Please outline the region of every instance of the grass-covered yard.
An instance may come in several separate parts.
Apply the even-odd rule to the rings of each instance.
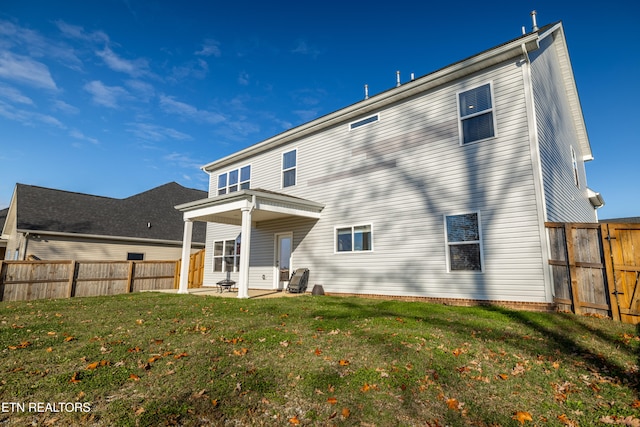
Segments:
[[[140,293],[118,296],[44,301],[0,303],[0,425],[131,425],[231,425],[396,426],[623,425],[640,426],[640,406],[638,373],[640,341],[635,327],[597,318],[513,311],[497,307],[462,308],[430,304],[327,296],[245,300],[155,293]]]

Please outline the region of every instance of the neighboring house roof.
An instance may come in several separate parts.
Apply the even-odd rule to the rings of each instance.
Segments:
[[[622,218],[602,219],[599,220],[600,223],[620,223],[624,224],[635,223],[640,223],[640,217],[624,217]]]
[[[30,231],[121,237],[176,241],[182,241],[184,225],[182,214],[173,207],[177,205],[208,197],[206,191],[187,188],[172,182],[124,199],[118,199],[21,184],[17,184],[14,197],[17,210],[17,230]],[[204,243],[206,224],[194,224],[193,241]]]
[[[5,208],[5,209],[0,210],[0,232],[1,232],[4,226],[8,214],[9,208]]]

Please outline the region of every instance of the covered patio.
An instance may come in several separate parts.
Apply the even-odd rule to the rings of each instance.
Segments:
[[[304,199],[283,194],[259,189],[251,190],[247,189],[227,194],[199,200],[174,207],[183,213],[184,223],[184,229],[182,253],[182,260],[178,293],[188,293],[188,275],[190,251],[194,221],[214,222],[241,226],[242,252],[240,259],[238,287],[238,298],[249,298],[249,275],[251,243],[251,230],[259,222],[267,221],[289,217],[301,217],[313,219],[319,219],[324,205]]]

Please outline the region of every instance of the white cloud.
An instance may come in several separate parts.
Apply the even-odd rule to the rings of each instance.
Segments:
[[[4,117],[7,119],[21,123],[23,125],[31,127],[35,126],[39,122],[62,129],[66,129],[66,126],[53,116],[25,110],[19,109],[0,100],[0,116]]]
[[[57,40],[51,40],[42,36],[36,31],[13,24],[12,22],[0,20],[0,36],[4,36],[3,43],[7,49],[19,47],[28,52],[29,56],[35,58],[41,58],[46,57],[55,59],[61,64],[66,67],[77,70],[82,69],[82,62],[77,56],[74,49]]]
[[[18,90],[10,86],[2,85],[0,83],[0,96],[14,103],[21,104],[32,105],[34,104],[32,99],[24,95]]]
[[[93,81],[84,85],[84,89],[92,95],[93,100],[96,104],[111,108],[118,108],[118,99],[129,96],[129,94],[124,88],[117,86],[107,86],[99,81]]]
[[[247,86],[249,85],[249,75],[247,72],[243,71],[242,70],[239,75],[237,80],[240,85]]]
[[[155,96],[155,90],[154,86],[148,83],[141,80],[136,79],[132,79],[125,82],[128,87],[134,92],[138,98],[147,101]]]
[[[72,129],[74,130],[69,131],[69,135],[74,138],[80,140],[89,142],[96,145],[100,142],[96,139],[85,135],[80,131],[76,129]]]
[[[56,100],[53,106],[55,110],[63,112],[69,114],[77,114],[81,111],[76,107],[71,105],[61,100]]]
[[[145,59],[140,58],[133,60],[128,60],[120,57],[116,54],[107,46],[101,51],[96,52],[96,54],[103,59],[107,66],[114,71],[121,72],[131,75],[133,77],[141,76],[149,73],[148,68],[149,68],[148,61]]]
[[[193,61],[180,66],[174,66],[171,72],[171,76],[173,80],[182,80],[187,78],[192,77],[199,79],[203,79],[207,76],[209,69],[207,62],[199,58],[195,61]]]
[[[291,52],[293,53],[312,56],[315,59],[321,52],[317,49],[309,46],[307,42],[303,40],[297,40],[296,45]]]
[[[0,52],[0,77],[24,84],[33,87],[51,90],[57,90],[57,87],[51,75],[47,66],[28,57],[14,54],[10,52]]]
[[[69,24],[60,20],[54,22],[63,35],[69,38],[77,39],[92,42],[98,42],[105,43],[109,42],[109,38],[107,34],[101,31],[86,32],[83,27]]]
[[[189,135],[173,129],[152,124],[140,123],[129,123],[130,128],[129,132],[133,134],[140,139],[154,141],[160,141],[168,139],[179,140],[189,140],[194,139]]]
[[[209,57],[210,56],[221,57],[221,51],[219,46],[220,44],[219,42],[213,39],[204,39],[203,46],[201,50],[195,52],[196,55]]]
[[[189,156],[190,155],[179,153],[174,152],[165,156],[163,159],[171,163],[177,164],[180,167],[188,169],[198,169],[206,163],[198,159],[194,159]]]
[[[221,114],[204,110],[200,110],[193,106],[176,100],[172,97],[163,95],[160,98],[160,107],[167,113],[172,114],[176,114],[180,116],[191,120],[213,124],[216,124],[225,121],[225,117]]]

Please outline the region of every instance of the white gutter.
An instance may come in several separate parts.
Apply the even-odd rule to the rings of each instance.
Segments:
[[[62,232],[31,230],[18,229],[17,232],[28,236],[33,239],[41,235],[64,237],[91,239],[97,240],[124,241],[142,243],[169,244],[182,246],[182,241],[166,240],[162,239],[140,238],[120,236],[97,235],[93,234],[72,233]],[[193,242],[193,246],[204,247],[204,242]]]
[[[255,155],[291,141],[319,131],[323,129],[343,122],[347,122],[361,115],[377,110],[406,98],[471,74],[487,67],[521,55],[521,46],[526,46],[528,52],[538,48],[538,33],[532,33],[449,66],[422,77],[386,91],[382,93],[309,122],[296,127],[201,167],[202,171],[209,172],[214,170],[239,161],[251,155]]]

